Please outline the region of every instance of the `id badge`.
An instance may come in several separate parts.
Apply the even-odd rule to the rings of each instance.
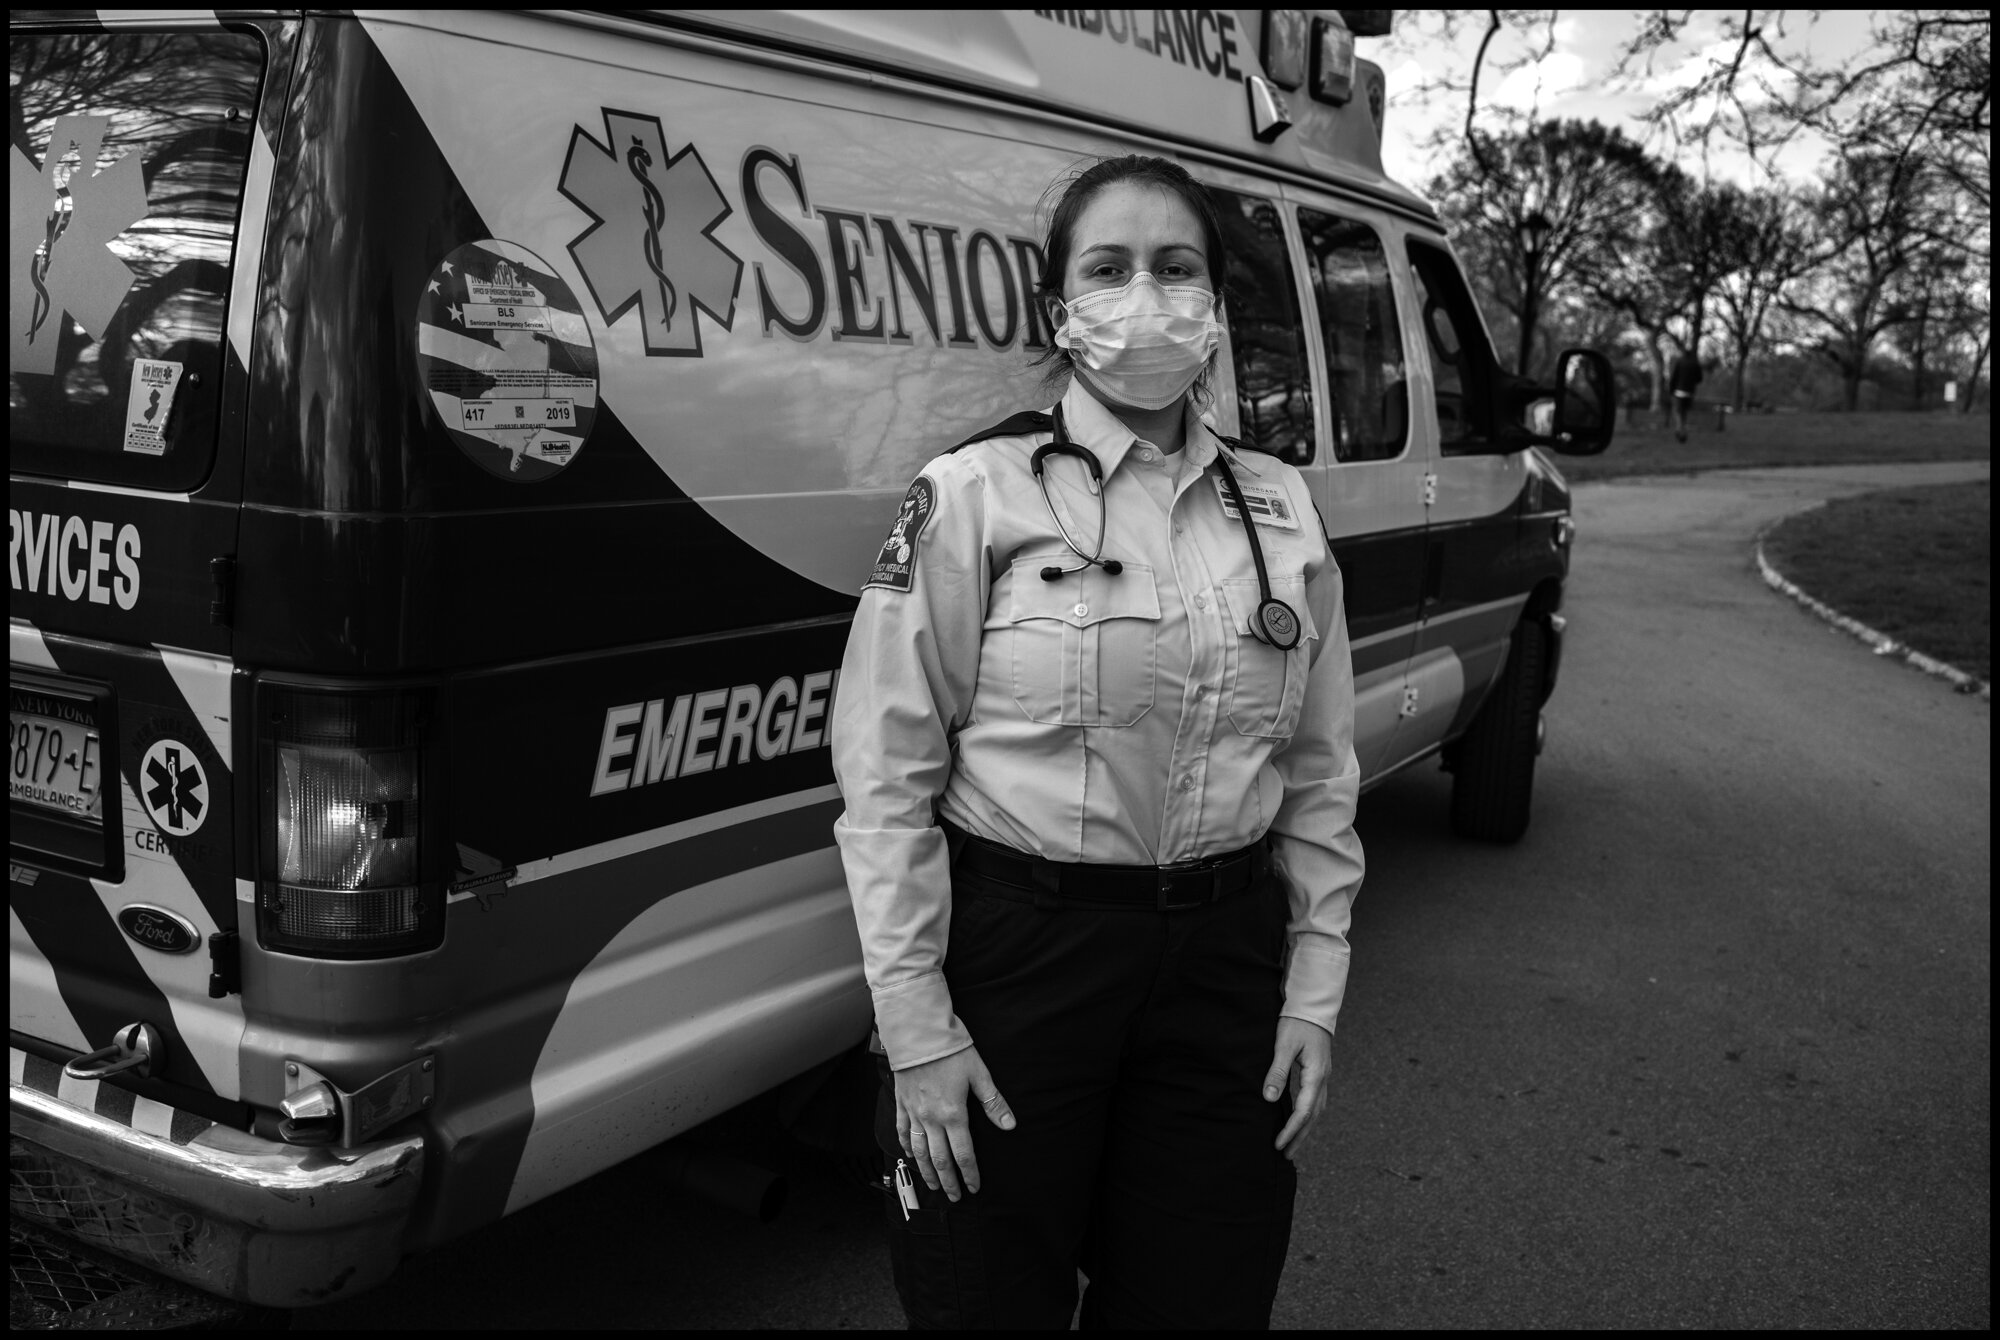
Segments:
[[[1255,524],[1297,531],[1300,525],[1296,511],[1284,490],[1275,486],[1245,482],[1239,479],[1238,483]],[[1231,520],[1240,521],[1241,515],[1224,481],[1218,473],[1212,479],[1225,513]]]

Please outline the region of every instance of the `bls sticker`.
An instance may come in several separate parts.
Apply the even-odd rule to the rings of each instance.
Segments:
[[[162,832],[172,837],[187,837],[202,826],[208,805],[208,790],[203,770],[194,750],[181,742],[169,738],[156,741],[146,752],[141,764],[139,792],[149,817]]]
[[[743,262],[711,233],[732,211],[692,144],[669,157],[662,123],[655,117],[603,109],[607,143],[600,144],[582,126],[575,126],[558,189],[591,217],[593,223],[568,246],[608,326],[636,307],[648,356],[701,356],[702,346],[697,309],[730,330]]]

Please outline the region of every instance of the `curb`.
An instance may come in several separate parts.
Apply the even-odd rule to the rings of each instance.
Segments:
[[[1776,526],[1825,505],[1822,500],[1771,523],[1758,533],[1755,544],[1756,562],[1765,585],[1794,601],[1825,622],[1865,642],[1879,656],[1895,656],[1918,670],[1953,683],[1957,692],[1991,701],[1991,684],[1913,649],[1841,613],[1810,595],[1779,573],[1768,560],[1765,553],[1765,539]]]

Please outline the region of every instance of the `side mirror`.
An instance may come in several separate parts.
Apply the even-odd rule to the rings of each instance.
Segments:
[[[1614,380],[1608,360],[1601,352],[1573,347],[1560,354],[1555,380],[1556,391],[1547,429],[1548,445],[1561,454],[1582,456],[1600,454],[1611,442],[1615,420]]]

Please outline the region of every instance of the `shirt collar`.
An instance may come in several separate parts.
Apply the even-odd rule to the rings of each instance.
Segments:
[[[1089,392],[1074,377],[1060,404],[1071,440],[1094,454],[1106,479],[1110,478],[1138,439],[1132,431]],[[1184,410],[1185,441],[1183,450],[1198,469],[1207,469],[1222,448],[1215,434],[1201,418],[1190,399]],[[1228,451],[1231,465],[1259,478],[1263,472],[1256,453]]]

